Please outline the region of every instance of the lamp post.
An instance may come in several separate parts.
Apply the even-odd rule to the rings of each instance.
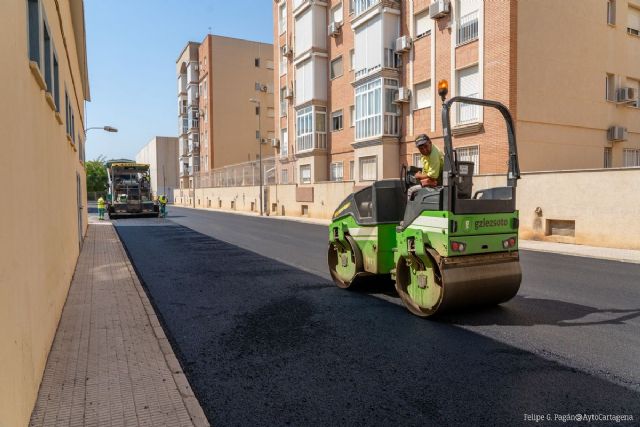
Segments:
[[[100,129],[111,133],[117,133],[118,131],[118,129],[114,127],[110,126],[105,126],[101,127],[91,127],[86,129],[84,133],[86,137],[86,133],[90,130]]]
[[[258,115],[258,133],[259,155],[259,190],[260,216],[263,216],[263,182],[262,159],[262,155],[261,150],[262,144],[261,121],[261,105],[260,101],[252,97],[249,101],[257,105]]]

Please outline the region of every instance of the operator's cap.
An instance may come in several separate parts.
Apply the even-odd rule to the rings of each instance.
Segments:
[[[429,142],[430,143],[431,141],[429,137],[425,134],[421,134],[415,139],[415,143],[416,147],[419,147]]]

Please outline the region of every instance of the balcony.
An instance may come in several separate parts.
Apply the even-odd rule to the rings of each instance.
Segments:
[[[380,0],[353,0],[354,14],[354,19],[367,11],[377,5],[382,1]]]
[[[180,171],[180,176],[182,177],[186,177],[191,176],[191,168],[187,166],[188,167],[183,167]]]
[[[190,142],[188,145],[188,155],[198,154],[200,146],[198,142]]]
[[[327,137],[326,133],[315,132],[313,133],[304,134],[298,136],[296,140],[297,144],[297,152],[300,153],[311,151],[315,149],[326,149],[327,145]]]
[[[397,56],[394,49],[384,48],[383,53],[383,64],[378,64],[368,68],[363,68],[355,71],[355,80],[368,76],[377,72],[384,68],[387,69],[398,69],[398,63]]]
[[[478,37],[478,11],[474,11],[459,18],[457,22],[457,31],[456,46],[459,46],[468,43],[477,39]]]

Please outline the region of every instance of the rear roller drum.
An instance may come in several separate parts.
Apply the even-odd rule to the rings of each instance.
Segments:
[[[328,263],[331,275],[336,285],[341,288],[347,289],[353,284],[359,273],[363,272],[363,260],[361,252],[354,239],[350,236],[346,234],[345,238],[348,243],[344,246],[336,242],[330,242],[328,252]]]

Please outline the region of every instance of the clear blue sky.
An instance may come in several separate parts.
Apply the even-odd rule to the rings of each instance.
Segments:
[[[175,72],[175,61],[188,41],[202,41],[210,29],[213,34],[273,43],[272,0],[85,0],[88,59],[92,102],[87,103],[87,126],[111,125],[119,129],[118,133],[108,133],[98,130],[91,130],[87,135],[86,156],[89,161],[101,155],[111,158],[134,158],[139,149],[155,136],[177,136],[178,129],[177,108],[177,84]]]

